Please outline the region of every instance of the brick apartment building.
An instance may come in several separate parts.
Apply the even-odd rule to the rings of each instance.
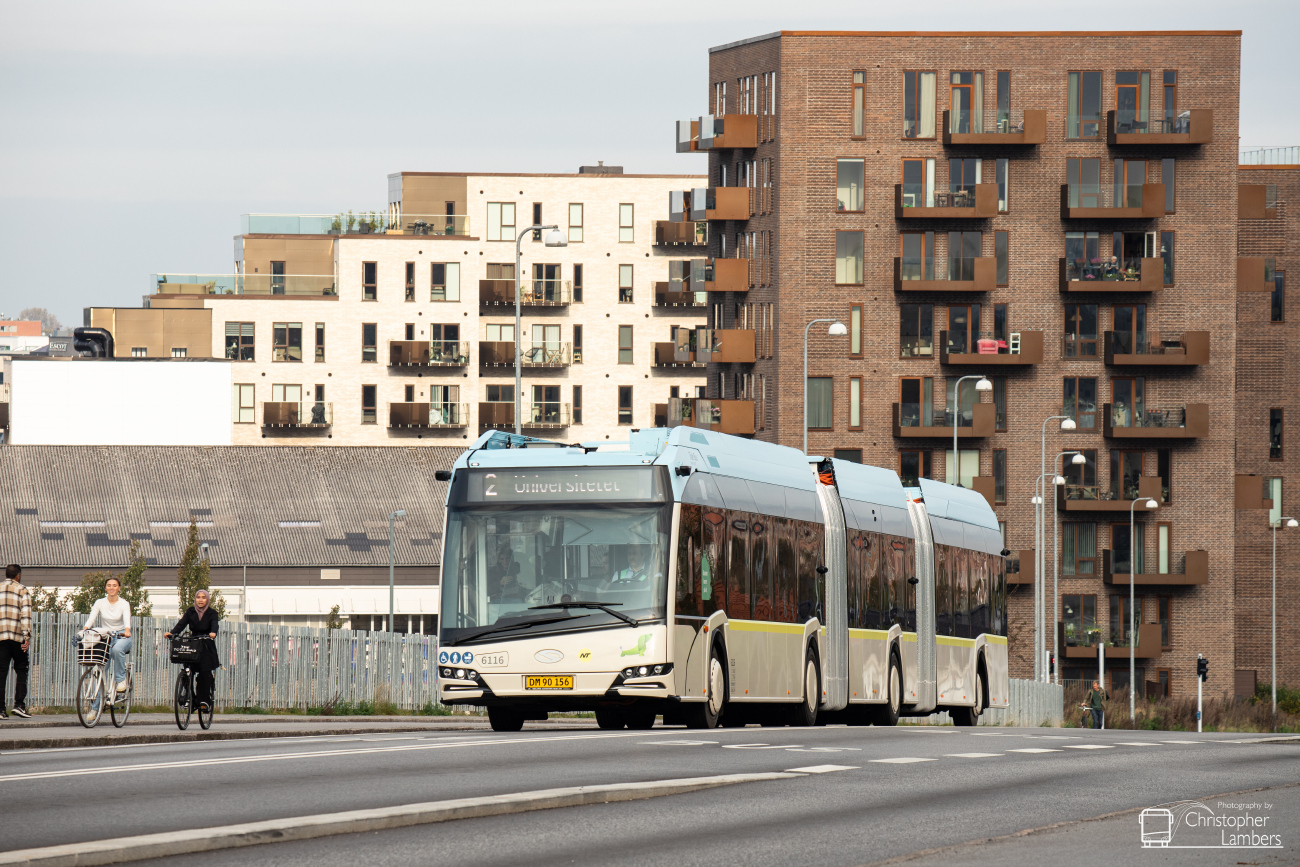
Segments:
[[[987,494],[1003,525],[1006,547],[1021,554],[1011,597],[1013,677],[1032,674],[1034,492],[1044,420],[1068,415],[1076,430],[1046,422],[1047,463],[1063,451],[1081,451],[1087,463],[1061,466],[1067,483],[1048,498],[1047,547],[1051,550],[1053,512],[1060,525],[1060,606],[1055,615],[1066,679],[1094,677],[1098,641],[1107,642],[1107,679],[1114,688],[1128,683],[1128,573],[1137,573],[1139,683],[1143,689],[1193,694],[1197,653],[1211,658],[1209,692],[1231,691],[1247,676],[1267,680],[1266,531],[1262,477],[1285,475],[1269,454],[1268,409],[1294,400],[1296,374],[1285,357],[1283,325],[1270,322],[1265,254],[1282,269],[1295,244],[1284,203],[1271,221],[1233,221],[1238,205],[1239,32],[1023,33],[782,32],[712,48],[703,115],[678,124],[677,150],[709,153],[709,187],[674,194],[674,220],[706,223],[710,250],[688,270],[709,291],[712,347],[754,342],[752,363],[715,352],[708,365],[707,402],[674,404],[672,421],[727,429],[751,412],[757,437],[799,447],[807,412],[810,451],[896,468],[902,476],[958,480]],[[805,325],[820,317],[845,322],[848,336],[829,337],[824,323],[812,328],[808,346],[808,406],[801,407]],[[1241,170],[1244,201],[1262,197],[1273,172]],[[1129,510],[1149,496],[1161,505],[1137,517],[1135,556],[1130,558]],[[1297,541],[1278,553],[1294,566]],[[975,390],[980,375],[992,380],[992,393]],[[1294,663],[1280,679],[1300,683]],[[954,413],[961,452],[952,455]]]

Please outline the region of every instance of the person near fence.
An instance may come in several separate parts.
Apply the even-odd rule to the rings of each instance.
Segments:
[[[1099,681],[1094,680],[1092,686],[1086,697],[1086,704],[1089,709],[1092,720],[1092,728],[1097,729],[1102,728],[1103,714],[1103,702],[1107,697],[1105,691],[1101,689]]]
[[[110,648],[117,692],[125,692],[127,687],[126,678],[126,657],[130,652],[132,645],[130,622],[131,614],[130,604],[120,596],[120,580],[111,576],[105,583],[106,596],[95,602],[84,625],[84,630],[90,630],[98,620],[102,627],[115,636],[111,641]]]
[[[22,570],[18,564],[11,564],[6,567],[5,580],[0,586],[0,721],[9,719],[4,704],[9,667],[12,663],[16,682],[13,711],[14,715],[23,718],[31,717],[26,708],[28,684],[29,654],[32,626],[30,591],[21,583]]]
[[[194,605],[187,609],[179,621],[165,636],[169,638],[174,634],[180,635],[187,626],[194,635],[205,635],[213,640],[217,637],[219,616],[209,604],[209,593],[201,588],[195,594]],[[200,642],[200,655],[197,667],[196,690],[199,703],[211,706],[213,700],[214,678],[213,672],[221,665],[215,641]]]

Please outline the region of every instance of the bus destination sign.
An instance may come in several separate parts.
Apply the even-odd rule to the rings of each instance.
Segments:
[[[611,467],[605,468],[564,469],[560,468],[495,470],[475,472],[469,475],[466,496],[467,502],[477,504],[498,504],[532,502],[563,503],[606,502],[655,502],[663,500],[659,483],[659,473],[653,468]]]

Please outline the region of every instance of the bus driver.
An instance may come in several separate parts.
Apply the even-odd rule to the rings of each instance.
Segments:
[[[632,545],[627,548],[626,555],[628,566],[615,572],[604,589],[613,589],[628,590],[645,588],[647,581],[652,579],[658,583],[662,578],[662,574],[657,571],[652,571],[649,563],[647,545]]]

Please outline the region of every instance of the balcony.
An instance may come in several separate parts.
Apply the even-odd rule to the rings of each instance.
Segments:
[[[1159,291],[1165,287],[1165,264],[1162,258],[1127,258],[1121,262],[1105,261],[1099,258],[1089,261],[1062,257],[1059,261],[1059,290],[1064,292],[1115,293],[1130,293]]]
[[[678,153],[739,148],[756,148],[758,143],[758,115],[706,115],[698,118],[677,122],[676,149]]]
[[[936,409],[915,404],[901,405],[895,402],[892,406],[892,417],[893,435],[900,438],[946,438],[951,441],[953,435],[952,413],[944,409]],[[963,411],[958,421],[957,434],[959,439],[984,438],[994,434],[996,426],[995,406],[991,403],[973,404],[971,410]]]
[[[1208,404],[1189,404],[1185,406],[1166,409],[1145,408],[1137,419],[1132,418],[1128,408],[1107,403],[1102,408],[1104,437],[1111,439],[1180,439],[1189,440],[1207,436],[1209,425]]]
[[[521,307],[567,307],[571,301],[571,281],[551,280],[524,280],[520,301]],[[480,306],[502,306],[513,307],[515,303],[515,281],[511,279],[480,279]]]
[[[1090,486],[1069,484],[1056,486],[1057,511],[1072,513],[1083,512],[1129,512],[1135,499],[1131,495],[1136,494],[1138,500],[1154,499],[1158,502],[1164,502],[1163,481],[1159,476],[1140,476],[1136,490],[1118,491],[1107,490],[1094,485]]]
[[[479,402],[478,409],[479,426],[482,428],[513,429],[514,423],[514,404],[510,402]]]
[[[1007,585],[1021,585],[1032,586],[1035,578],[1035,553],[1033,549],[1025,549],[1018,552],[1019,556],[1018,561],[1008,557],[1007,561],[1008,565],[1006,577]]]
[[[685,426],[739,436],[753,435],[755,431],[755,401],[748,400],[690,398],[669,398],[667,423],[669,427]]]
[[[1237,292],[1273,292],[1275,288],[1274,274],[1275,260],[1271,258],[1262,258],[1258,257],[1246,258],[1238,257],[1237,262]]]
[[[0,431],[7,431],[9,427],[9,402],[0,402]]]
[[[1140,186],[1122,187],[1118,189],[1061,184],[1061,218],[1065,220],[1082,219],[1091,220],[1124,219],[1134,220],[1159,218],[1165,215],[1165,186],[1160,183],[1147,183]]]
[[[521,352],[521,366],[525,368],[565,368],[571,363],[571,344],[567,342],[549,342],[524,347]],[[486,367],[515,367],[515,343],[511,341],[479,341],[480,365]]]
[[[329,214],[244,214],[241,218],[241,234],[304,235],[345,235],[390,234],[437,235],[451,237],[470,237],[470,221],[467,215],[413,214],[390,215],[386,210],[378,212],[352,212]]]
[[[1157,119],[1129,110],[1121,111],[1111,110],[1107,112],[1106,121],[1107,143],[1113,146],[1140,145],[1206,144],[1212,141],[1213,109],[1193,109],[1181,111],[1176,117]]]
[[[704,214],[706,220],[727,220],[740,221],[747,220],[754,215],[754,201],[756,189],[748,187],[712,187],[707,189]]]
[[[1236,474],[1235,479],[1235,509],[1250,510],[1270,510],[1274,507],[1272,499],[1265,496],[1269,491],[1269,484],[1266,477],[1256,474]]]
[[[263,402],[263,425],[267,427],[280,428],[326,428],[332,424],[332,403],[328,402]]]
[[[422,429],[463,428],[468,426],[469,405],[458,403],[429,403],[403,402],[389,404],[390,412],[389,427],[397,429],[406,428]]]
[[[1241,184],[1237,187],[1239,192],[1238,203],[1238,219],[1277,219],[1277,185],[1251,185]]]
[[[1138,642],[1131,655],[1139,659],[1159,659],[1162,653],[1161,640],[1161,627],[1159,623],[1139,623],[1138,628]],[[1064,639],[1062,649],[1066,659],[1083,659],[1096,660],[1098,655],[1098,645],[1102,640],[1102,630],[1094,626],[1085,637],[1087,644],[1079,644],[1077,639],[1070,638]],[[1104,656],[1107,660],[1122,660],[1130,658],[1130,647],[1127,635],[1121,640],[1105,644],[1103,648]],[[1064,634],[1064,625],[1058,621],[1057,627]]]
[[[986,500],[991,508],[995,506],[996,488],[996,481],[994,477],[990,476],[975,476],[972,480],[971,489],[985,497]]]
[[[910,185],[905,193],[903,184],[895,184],[895,219],[983,219],[996,217],[999,197],[997,183],[987,184],[982,183],[957,192],[937,192],[927,193],[922,185],[914,188]]]
[[[962,258],[937,262],[933,259],[894,257],[894,291],[923,292],[986,292],[995,289],[997,272],[995,259],[986,257]]]
[[[302,275],[242,274],[223,275],[209,274],[155,274],[150,277],[149,292],[158,295],[224,295],[307,297],[338,299],[334,275]]]
[[[403,341],[389,340],[389,367],[429,367],[438,366],[453,367],[464,366],[469,363],[470,343],[455,341]]]
[[[654,220],[655,236],[654,245],[659,246],[708,246],[708,224],[704,221],[671,221]]]
[[[702,313],[707,306],[707,292],[699,292],[683,291],[682,286],[687,285],[680,281],[660,281],[654,283],[655,300],[654,307],[686,307],[699,308]]]
[[[725,329],[703,329],[696,329],[696,360],[701,363],[754,363],[756,359],[756,334],[754,330]]]
[[[672,342],[655,342],[654,347],[654,367],[678,367],[701,368],[705,366],[702,362],[696,361],[696,354],[688,349],[679,349],[678,345]]]
[[[523,420],[521,427],[525,429],[555,429],[570,426],[570,405],[566,403],[550,402],[531,402],[524,407],[527,414]]]
[[[1119,366],[1194,366],[1209,364],[1210,335],[1208,331],[1171,332],[1119,333],[1108,331],[1103,334],[1104,357],[1106,365]]]
[[[1009,333],[1010,340],[996,339],[990,334],[976,335],[968,344],[965,333],[955,334],[950,341],[948,330],[939,331],[940,364],[952,365],[1023,366],[1038,364],[1043,361],[1043,331],[1019,331]]]
[[[1184,551],[1183,564],[1169,562],[1169,572],[1144,572],[1133,576],[1132,584],[1139,585],[1191,586],[1208,584],[1208,552],[1203,550]],[[1128,572],[1112,573],[1113,551],[1104,549],[1101,553],[1103,583],[1109,585],[1127,585],[1131,582]],[[1128,566],[1127,562],[1120,561],[1117,565],[1122,568]],[[1179,564],[1183,569],[1179,572],[1171,571]],[[1178,558],[1172,552],[1169,558],[1172,562]]]
[[[1044,144],[1046,135],[1046,110],[1026,109],[999,116],[996,111],[984,112],[982,118],[968,110],[942,111],[943,144],[948,145],[1027,145]]]

